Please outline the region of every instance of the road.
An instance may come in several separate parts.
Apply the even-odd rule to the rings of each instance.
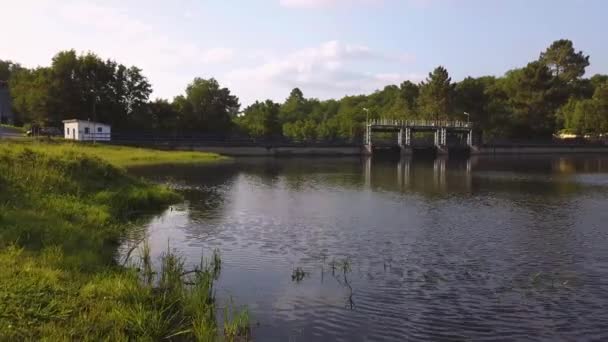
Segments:
[[[9,138],[18,138],[23,136],[23,134],[19,131],[14,129],[1,126],[0,127],[0,139]]]

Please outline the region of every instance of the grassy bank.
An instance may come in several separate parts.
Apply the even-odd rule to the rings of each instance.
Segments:
[[[137,268],[125,268],[115,262],[115,252],[121,238],[139,211],[160,211],[170,203],[180,200],[180,196],[169,189],[131,177],[119,166],[142,165],[135,154],[142,153],[145,163],[163,163],[191,161],[198,162],[219,159],[214,155],[183,155],[172,161],[168,153],[115,147],[13,142],[0,144],[0,340],[159,340],[163,339],[212,341],[221,338],[230,340],[246,331],[244,324],[230,321],[222,330],[216,325],[213,284],[220,267],[220,258],[216,257],[194,270],[185,270],[181,259],[169,251],[161,260],[161,270],[152,270],[145,248]],[[235,322],[242,322],[241,315],[236,315]]]
[[[78,143],[60,140],[41,140],[29,139],[24,141],[6,142],[4,148],[13,150],[17,152],[27,149],[44,154],[51,157],[62,157],[67,155],[82,154],[91,157],[99,158],[115,166],[123,167],[160,164],[194,164],[211,162],[223,160],[227,158],[217,154],[211,153],[184,151],[166,151],[120,146],[102,144],[82,143]]]

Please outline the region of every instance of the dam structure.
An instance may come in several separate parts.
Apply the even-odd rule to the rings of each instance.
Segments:
[[[455,148],[460,149],[467,148],[473,151],[473,124],[469,122],[459,121],[423,120],[398,120],[381,119],[369,121],[366,125],[364,145],[363,149],[365,154],[373,154],[375,148],[390,147],[398,146],[402,154],[407,155],[412,153],[415,148],[435,148],[437,154],[448,154],[450,148]],[[374,133],[387,133],[392,138],[397,135],[396,141],[385,141],[379,142],[374,139]],[[416,139],[416,135],[422,135],[433,134],[433,141]]]

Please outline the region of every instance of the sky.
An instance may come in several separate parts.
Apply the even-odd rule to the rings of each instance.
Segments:
[[[16,61],[27,67],[47,66],[58,51],[72,49],[82,52],[94,52],[102,58],[140,67],[153,85],[153,96],[170,99],[182,93],[194,77],[215,78],[239,97],[243,106],[265,98],[283,102],[293,87],[299,87],[306,97],[324,99],[368,93],[407,80],[420,83],[437,65],[447,68],[455,82],[468,76],[503,75],[507,70],[523,66],[534,59],[556,39],[572,39],[576,48],[591,56],[591,64],[586,74],[608,73],[608,39],[604,20],[608,11],[608,1],[602,0],[237,0],[115,0],[93,1],[61,0],[0,0],[0,59]]]

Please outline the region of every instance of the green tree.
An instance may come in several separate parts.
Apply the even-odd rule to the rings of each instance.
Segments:
[[[410,114],[410,109],[408,105],[408,101],[403,97],[402,91],[397,85],[389,85],[380,90],[379,90],[368,96],[363,106],[371,113],[381,113],[383,118],[400,120],[407,119]],[[363,111],[363,108],[359,109]]]
[[[547,66],[539,62],[531,62],[524,68],[508,72],[505,78],[501,80],[501,84],[508,97],[508,103],[511,108],[512,114],[510,118],[513,128],[512,137],[535,139],[551,136],[555,130],[555,118],[557,110],[563,103],[563,96],[560,87],[555,85],[560,81],[555,79]]]
[[[474,78],[468,77],[455,85],[454,98],[454,107],[458,114],[463,119],[467,119],[463,116],[465,111],[470,114],[470,120],[479,123],[483,120],[487,120],[486,109],[489,99],[489,95],[487,92],[488,85],[494,82],[494,78]]]
[[[140,130],[142,129],[154,131],[162,131],[163,133],[176,134],[179,120],[179,115],[173,104],[164,99],[156,99],[146,103],[142,109],[132,115],[133,124],[137,126]]]
[[[20,115],[20,120],[26,123],[41,125],[49,125],[48,108],[50,97],[49,90],[51,86],[51,72],[49,68],[38,68],[33,70],[25,69],[15,72],[11,77],[9,84],[10,93],[13,100],[13,106]]]
[[[597,74],[590,78],[590,83],[592,84],[594,91],[599,87],[605,85],[603,84],[608,83],[608,75]]]
[[[104,61],[94,54],[77,55],[74,50],[60,52],[54,56],[50,67],[14,73],[15,77],[11,77],[10,90],[16,109],[20,111],[25,120],[32,120],[47,125],[59,126],[62,120],[69,119],[97,120],[111,124],[117,128],[133,126],[135,112],[143,110],[151,91],[151,86],[146,78],[141,74],[141,70],[135,67],[128,68],[111,60]]]
[[[103,60],[93,53],[79,55],[73,50],[63,51],[54,56],[49,67],[29,70],[9,61],[0,61],[0,81],[8,81],[15,111],[21,113],[24,121],[57,126],[65,118],[94,119],[112,124],[117,129],[145,129],[169,131],[175,133],[193,131],[224,134],[229,132],[234,125],[254,136],[275,136],[281,134],[296,140],[345,139],[361,140],[368,109],[370,119],[379,118],[409,119],[417,117],[431,119],[466,119],[462,112],[467,112],[486,136],[497,138],[531,138],[548,137],[556,130],[563,128],[590,133],[603,131],[606,108],[605,84],[608,80],[607,75],[597,75],[588,79],[583,77],[590,58],[576,49],[570,40],[558,40],[540,54],[540,59],[524,67],[506,73],[504,77],[466,78],[454,85],[445,67],[438,67],[419,85],[406,81],[398,85],[388,85],[368,95],[348,96],[338,100],[307,99],[299,88],[294,88],[287,99],[280,105],[270,101],[258,102],[246,108],[241,116],[237,116],[239,107],[238,99],[226,88],[221,88],[216,80],[195,79],[187,88],[185,94],[175,97],[172,102],[161,100],[148,102],[151,86],[140,69],[123,65],[111,60]]]
[[[231,130],[233,121],[236,117],[240,106],[238,98],[232,94],[228,88],[222,88],[214,78],[209,79],[195,78],[186,88],[185,96],[179,96],[174,99],[175,106],[179,113],[180,118],[179,129],[183,131],[194,131],[210,133],[227,133]]]
[[[283,124],[283,134],[287,137],[295,141],[315,141],[317,138],[317,125],[315,121],[308,119],[310,120],[299,120],[294,122],[288,123]]]
[[[5,61],[4,60],[0,60],[0,82],[8,82],[10,79],[12,74],[23,68],[17,63],[15,63],[9,60]]]
[[[427,119],[440,120],[445,120],[450,118],[452,113],[452,99],[454,88],[447,70],[443,67],[439,66],[431,73],[425,81],[420,84],[420,95],[418,99],[419,109],[423,117]]]
[[[246,132],[251,136],[256,137],[265,137],[267,138],[281,136],[282,130],[279,120],[280,105],[270,100],[266,100],[265,102],[256,102],[245,109],[242,115],[237,118],[236,121],[240,128]]]
[[[338,139],[338,123],[336,118],[331,118],[320,123],[317,129],[317,139],[327,141],[332,141]]]
[[[608,134],[608,80],[601,84],[595,89],[594,95],[592,99],[595,103],[596,109],[595,118],[598,122],[593,126],[597,127],[597,132],[604,134]]]
[[[146,118],[146,105],[149,97],[152,91],[152,88],[146,77],[142,75],[142,70],[134,66],[124,69],[124,76],[120,77],[119,81],[114,83],[114,87],[111,89],[113,94],[120,94],[123,96],[118,96],[118,100],[119,108],[123,109],[128,122],[142,122],[142,117],[145,120],[154,118]],[[120,64],[119,69],[123,66]]]
[[[405,102],[407,110],[405,110],[413,115],[415,115],[416,106],[416,102],[419,96],[420,90],[417,85],[410,81],[404,81],[400,86],[401,99]]]
[[[577,99],[571,98],[567,104],[560,109],[560,115],[563,121],[564,125],[566,131],[581,135],[589,135],[596,136],[600,134],[604,134],[608,132],[608,97],[604,98],[600,90],[600,94],[596,93],[592,99]]]
[[[290,93],[289,97],[285,101],[281,107],[280,114],[280,121],[283,123],[296,121],[305,119],[310,112],[311,107],[310,107],[308,102],[299,88],[294,88]]]
[[[338,136],[347,139],[358,141],[363,136],[364,128],[364,124],[367,118],[367,114],[364,110],[366,107],[369,111],[369,119],[376,119],[382,113],[378,113],[375,108],[369,108],[368,97],[363,95],[356,96],[347,96],[341,99],[339,109],[336,116],[338,131]]]
[[[578,79],[584,75],[586,67],[589,66],[589,56],[587,56],[581,51],[576,52],[571,40],[562,39],[552,43],[550,47],[540,55],[540,61],[544,63],[554,75],[562,80],[566,83],[570,83]]]
[[[303,122],[301,121],[296,121],[294,122],[288,122],[284,123],[282,127],[282,131],[284,136],[291,139],[295,141],[303,141],[304,139],[303,128]]]
[[[89,85],[85,83],[85,74],[88,70],[79,60],[78,56],[74,50],[58,52],[53,58],[50,69],[50,86],[48,90],[50,97],[47,110],[48,121],[53,125],[59,124],[62,119],[94,119],[93,110],[93,96],[94,94]]]

